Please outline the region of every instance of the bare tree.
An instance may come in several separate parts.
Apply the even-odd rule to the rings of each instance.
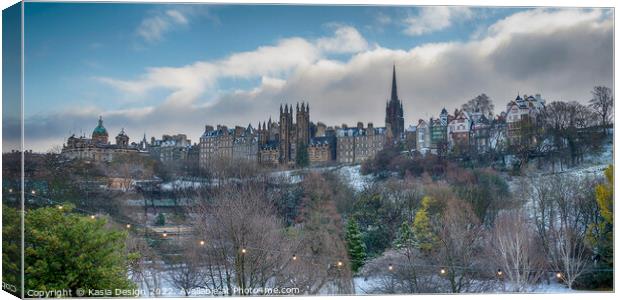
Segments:
[[[462,109],[467,112],[471,114],[472,113],[477,112],[481,113],[487,117],[491,117],[492,119],[493,114],[494,106],[491,99],[484,93],[483,93],[470,100],[466,103],[462,105]]]
[[[316,294],[320,292],[350,294],[354,292],[351,270],[342,228],[342,221],[334,201],[334,194],[325,177],[317,173],[311,173],[305,177],[302,183],[303,192],[300,216],[297,220],[301,236],[299,252],[306,256],[308,274],[295,274],[295,280],[306,287],[309,294]]]
[[[548,104],[544,112],[543,120],[545,128],[545,138],[552,143],[554,149],[549,149],[550,158],[560,158],[560,166],[562,169],[562,160],[568,160],[570,165],[576,164],[581,158],[586,150],[590,149],[597,144],[595,140],[596,133],[588,129],[592,126],[593,112],[588,107],[576,102],[567,102],[558,101]]]
[[[436,229],[438,242],[438,246],[434,255],[437,263],[446,266],[445,274],[442,274],[449,283],[448,291],[453,293],[472,292],[484,288],[484,286],[473,284],[473,280],[479,275],[482,263],[481,256],[484,240],[483,228],[468,203],[456,198],[449,198],[445,202],[445,208],[440,220],[434,225]]]
[[[506,280],[510,282],[511,292],[525,292],[530,291],[533,285],[538,282],[544,273],[545,261],[544,249],[540,247],[533,228],[530,226],[531,222],[522,210],[515,210],[513,211],[507,211],[500,215],[496,221],[492,231],[489,248],[492,256],[498,266],[498,270],[496,276],[501,280]]]
[[[571,288],[575,282],[584,272],[589,262],[589,254],[585,240],[589,219],[589,202],[595,201],[587,190],[590,185],[583,180],[562,175],[555,175],[542,178],[532,179],[532,201],[533,214],[538,234],[545,249],[549,266],[559,273],[562,280]]]
[[[592,92],[593,98],[589,102],[590,107],[596,111],[600,118],[600,122],[606,132],[609,125],[613,117],[613,113],[614,99],[612,90],[610,88],[603,86],[595,86]]]
[[[200,244],[202,259],[206,265],[205,270],[205,285],[212,290],[220,290],[229,295],[237,294],[243,295],[260,293],[261,289],[268,287],[289,262],[292,255],[288,247],[289,243],[286,239],[282,225],[276,220],[273,204],[265,197],[264,188],[261,183],[251,182],[245,182],[241,185],[228,185],[220,188],[211,199],[200,199],[197,205],[193,210],[197,225],[197,239],[203,242],[195,241],[196,245]]]
[[[200,250],[193,241],[187,241],[179,245],[182,247],[179,252],[183,255],[174,257],[172,266],[168,269],[168,278],[167,278],[171,285],[177,288],[183,292],[185,296],[189,296],[193,289],[201,287],[204,281],[205,275],[201,263]]]
[[[158,255],[154,253],[153,249],[147,245],[146,241],[142,237],[131,236],[128,240],[127,247],[129,253],[139,253],[139,258],[135,260],[132,260],[129,266],[129,274],[132,281],[137,283],[139,288],[143,290],[147,296],[161,296],[161,280],[160,275],[162,274],[160,266],[157,263],[160,259]]]
[[[384,294],[394,294],[433,293],[440,292],[440,286],[437,279],[437,268],[432,266],[428,258],[423,255],[413,247],[409,246],[394,250],[387,251],[379,257],[371,260],[366,263],[360,274],[367,278],[372,278],[372,283],[362,292]]]

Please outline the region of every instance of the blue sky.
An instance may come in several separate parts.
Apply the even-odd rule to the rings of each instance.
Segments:
[[[404,101],[407,124],[416,124],[418,119],[433,116],[444,106],[451,110],[482,92],[489,93],[499,110],[515,92],[538,93],[559,99],[583,101],[594,84],[611,84],[611,69],[604,66],[610,62],[612,48],[608,42],[613,26],[612,12],[604,10],[441,7],[322,6],[101,4],[25,3],[25,109],[27,146],[42,151],[59,144],[72,132],[89,134],[101,114],[112,135],[123,126],[132,138],[170,133],[187,133],[196,142],[205,124],[248,125],[275,116],[280,103],[306,101],[312,103],[311,119],[332,125],[362,121],[383,125],[382,105],[389,94],[391,64],[396,63],[399,76],[399,90]],[[586,52],[574,50],[558,61],[545,58],[585,37],[599,46]],[[514,51],[531,43],[538,45],[527,51]],[[586,71],[578,61],[594,61]],[[529,62],[534,72],[531,77],[525,68]]]

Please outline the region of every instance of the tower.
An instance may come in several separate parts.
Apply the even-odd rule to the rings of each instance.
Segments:
[[[393,67],[393,72],[391,92],[391,96],[386,105],[386,116],[385,120],[386,126],[390,128],[394,137],[400,139],[404,131],[404,123],[403,108],[401,100],[398,98],[395,65]]]
[[[127,148],[129,144],[129,138],[125,133],[123,128],[120,133],[116,136],[116,145],[121,148]]]
[[[288,163],[291,159],[291,152],[292,132],[293,128],[292,117],[292,106],[289,108],[288,104],[286,104],[283,111],[282,107],[280,107],[280,113],[279,136],[280,140],[279,144],[280,156],[280,163]]]
[[[296,115],[296,141],[297,145],[303,144],[308,145],[310,138],[310,126],[309,109],[309,105],[306,106],[303,101],[300,108],[297,104]]]

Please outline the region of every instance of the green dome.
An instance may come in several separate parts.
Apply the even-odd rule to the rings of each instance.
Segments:
[[[93,136],[98,135],[108,135],[107,131],[103,125],[103,122],[101,116],[98,122],[98,126],[94,129],[93,134]]]

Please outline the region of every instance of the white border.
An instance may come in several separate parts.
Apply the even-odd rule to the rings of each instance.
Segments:
[[[518,1],[512,0],[495,1],[491,0],[441,0],[437,1],[427,0],[395,1],[397,0],[373,1],[314,0],[310,1],[290,0],[285,1],[235,0],[203,1],[159,0],[142,1],[138,0],[122,1],[65,0],[59,1],[32,0],[27,2],[87,2],[96,3],[100,2],[157,3],[197,3],[252,4],[299,4],[322,5],[405,5],[409,6],[418,5],[439,5],[482,6],[511,7],[547,6],[560,7],[611,7],[615,9],[618,5],[614,0],[522,0]],[[499,296],[503,299],[519,299],[526,297],[533,299],[547,299],[551,297],[561,297],[565,299],[582,299],[588,297],[595,297],[599,299],[615,299],[615,293],[573,293],[569,294],[464,294],[458,295],[458,299],[495,299]],[[386,298],[404,300],[413,297],[420,299],[451,299],[453,295],[419,295],[402,295],[392,296],[388,295],[374,296],[321,296],[287,297],[287,299],[351,299],[355,298],[374,299],[381,299]],[[615,75],[619,63],[615,60],[618,50],[615,43],[618,37],[614,27],[614,93],[617,100],[617,81]],[[0,0],[2,10],[18,2],[13,0]],[[614,184],[617,188],[620,181],[618,171],[618,166],[615,167]],[[616,290],[620,287],[618,275],[615,271],[615,286]],[[614,124],[620,124],[620,116],[615,113]],[[2,298],[13,297],[4,291],[0,291]],[[620,257],[618,247],[615,247],[615,258]],[[620,154],[616,151],[614,155],[614,162],[618,159]],[[614,133],[614,145],[618,134],[617,129]],[[617,221],[614,230],[618,236],[618,226]],[[167,299],[186,299],[184,298],[163,298]],[[0,89],[2,86],[2,81],[0,76]],[[1,16],[0,18],[0,32],[1,30]],[[615,195],[614,200],[619,199]],[[0,129],[0,140],[2,134]],[[0,40],[0,50],[2,45]],[[0,115],[2,110],[0,105]]]

